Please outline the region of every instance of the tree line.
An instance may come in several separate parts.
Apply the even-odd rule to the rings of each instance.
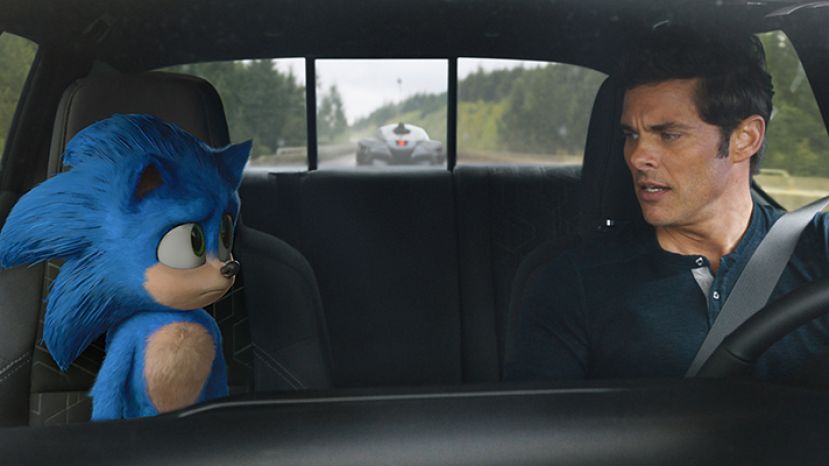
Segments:
[[[210,82],[217,90],[222,100],[232,141],[254,140],[253,156],[275,153],[279,147],[304,145],[306,140],[305,90],[291,70],[281,71],[271,60],[259,59],[259,60],[189,64],[168,68],[169,71],[198,76]]]
[[[458,82],[458,143],[461,148],[515,152],[576,154],[583,150],[589,114],[596,91],[604,78],[600,73],[580,67],[550,64],[540,67],[487,71],[479,69]],[[173,67],[168,70],[204,77],[216,87],[224,104],[232,141],[254,140],[254,155],[275,153],[280,147],[306,145],[305,87],[290,70],[282,70],[271,60],[259,60],[193,64]],[[774,113],[769,127],[764,167],[787,169],[792,175],[829,177],[829,139],[810,87],[795,50],[782,33],[761,34],[775,86]],[[397,122],[405,118],[409,123],[422,125],[435,138],[445,138],[446,93],[414,95],[399,103],[384,105],[349,127],[341,94],[336,85],[318,91],[317,119],[319,143],[344,142],[354,132],[364,133],[384,124]],[[0,59],[4,65],[0,71],[0,144],[4,142],[27,73],[36,49],[33,43],[4,33],[0,38]]]
[[[10,34],[0,34],[0,74],[0,151],[5,145],[7,132],[10,128],[13,116],[29,70],[34,58],[36,47],[32,42]]]
[[[774,109],[767,133],[767,147],[761,166],[767,168],[778,168],[785,169],[793,175],[829,177],[829,138],[810,86],[795,49],[782,32],[773,32],[761,36],[766,54],[768,68],[774,80]]]
[[[517,68],[487,72],[479,69],[458,83],[458,139],[459,149],[538,153],[547,154],[579,154],[584,148],[589,115],[596,92],[605,76],[600,73],[580,67],[550,64],[537,68]],[[774,82],[774,109],[767,133],[767,142],[762,167],[784,169],[793,175],[829,177],[829,138],[810,86],[795,49],[781,31],[759,35],[766,51],[767,65]],[[446,93],[430,95],[418,95],[398,104],[388,104],[357,123],[357,125],[378,125],[395,121],[399,115],[413,115],[421,121],[441,121],[428,116],[438,112],[445,114]]]
[[[575,154],[582,150],[586,136],[587,121],[595,93],[604,78],[603,74],[585,68],[551,64],[538,68],[518,68],[488,71],[479,68],[458,83],[458,121],[459,147],[475,150],[521,152],[545,154]],[[441,134],[440,128],[425,127],[429,123],[445,126],[445,119],[429,118],[436,113],[446,114],[447,93],[415,95],[399,103],[384,105],[354,124],[357,128],[374,127],[397,121],[403,115],[408,116],[412,125],[421,123],[430,134]]]

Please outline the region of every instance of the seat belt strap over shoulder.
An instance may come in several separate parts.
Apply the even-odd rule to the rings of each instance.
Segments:
[[[727,300],[707,335],[687,372],[685,377],[694,377],[722,341],[748,319],[767,304],[769,298],[793,252],[801,234],[812,218],[829,204],[829,195],[782,216],[771,228],[752,255],[739,277]]]

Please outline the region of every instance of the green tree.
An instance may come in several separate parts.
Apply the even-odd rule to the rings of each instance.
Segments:
[[[26,39],[3,32],[0,36],[0,62],[2,66],[0,70],[0,151],[5,146],[6,136],[11,124],[13,116],[27,76],[36,52],[36,45]]]
[[[272,60],[263,60],[205,63],[177,66],[169,70],[199,76],[211,82],[217,90],[223,101],[231,138],[235,142],[252,139],[254,143],[253,156],[272,154],[280,147],[304,145],[306,140],[304,87],[298,84],[295,76],[290,72],[282,73],[274,65]]]
[[[320,102],[318,112],[317,123],[319,139],[322,142],[337,142],[344,135],[348,125],[344,112],[344,108],[341,96],[336,86],[332,85],[324,96]]]
[[[512,91],[513,85],[518,78],[525,73],[525,69],[520,67],[509,69],[495,70],[488,73],[479,67],[476,71],[470,74],[458,83],[458,91],[459,101],[464,102],[498,102],[502,101],[508,97]]]
[[[500,149],[538,153],[578,154],[583,150],[590,111],[596,91],[604,78],[602,74],[585,68],[553,64],[539,68],[516,68],[487,72],[480,68],[458,83],[458,145],[464,150],[478,150],[491,151]],[[441,140],[445,138],[446,93],[414,95],[397,104],[386,104],[354,124],[354,131],[366,131],[382,125],[402,121],[424,127],[432,137]]]
[[[555,64],[551,64],[544,67],[527,70],[517,74],[506,102],[504,113],[498,124],[499,141],[502,147],[515,151],[542,153],[577,154],[582,152],[585,143],[589,114],[596,91],[604,78],[602,74],[586,68]]]
[[[418,93],[401,102],[397,107],[401,113],[418,112],[421,117],[444,110],[447,104],[445,93],[437,94],[430,94]]]
[[[768,70],[773,77],[775,92],[773,101],[774,109],[767,133],[767,146],[762,166],[769,168],[780,168],[785,169],[794,175],[829,177],[829,164],[825,161],[829,150],[829,138],[810,86],[795,49],[783,32],[778,31],[759,35],[766,52]]]

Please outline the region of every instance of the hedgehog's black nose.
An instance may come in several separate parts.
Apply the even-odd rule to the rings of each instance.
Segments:
[[[239,262],[235,260],[230,260],[225,263],[220,270],[220,272],[224,277],[229,278],[236,276],[239,273],[241,266]]]

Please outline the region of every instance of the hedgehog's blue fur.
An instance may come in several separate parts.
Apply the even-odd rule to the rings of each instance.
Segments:
[[[215,150],[177,127],[148,115],[118,115],[85,128],[68,143],[63,162],[72,169],[47,180],[22,197],[10,214],[0,235],[0,266],[5,268],[63,258],[64,264],[49,293],[44,328],[44,342],[60,368],[65,370],[93,340],[130,316],[142,311],[167,311],[171,309],[155,302],[144,288],[145,270],[157,263],[156,250],[160,238],[171,228],[184,223],[197,222],[203,225],[208,253],[217,254],[220,219],[226,212],[236,218],[239,207],[237,191],[250,149],[250,142]],[[164,184],[140,199],[134,192],[141,173],[152,163],[162,175]]]

